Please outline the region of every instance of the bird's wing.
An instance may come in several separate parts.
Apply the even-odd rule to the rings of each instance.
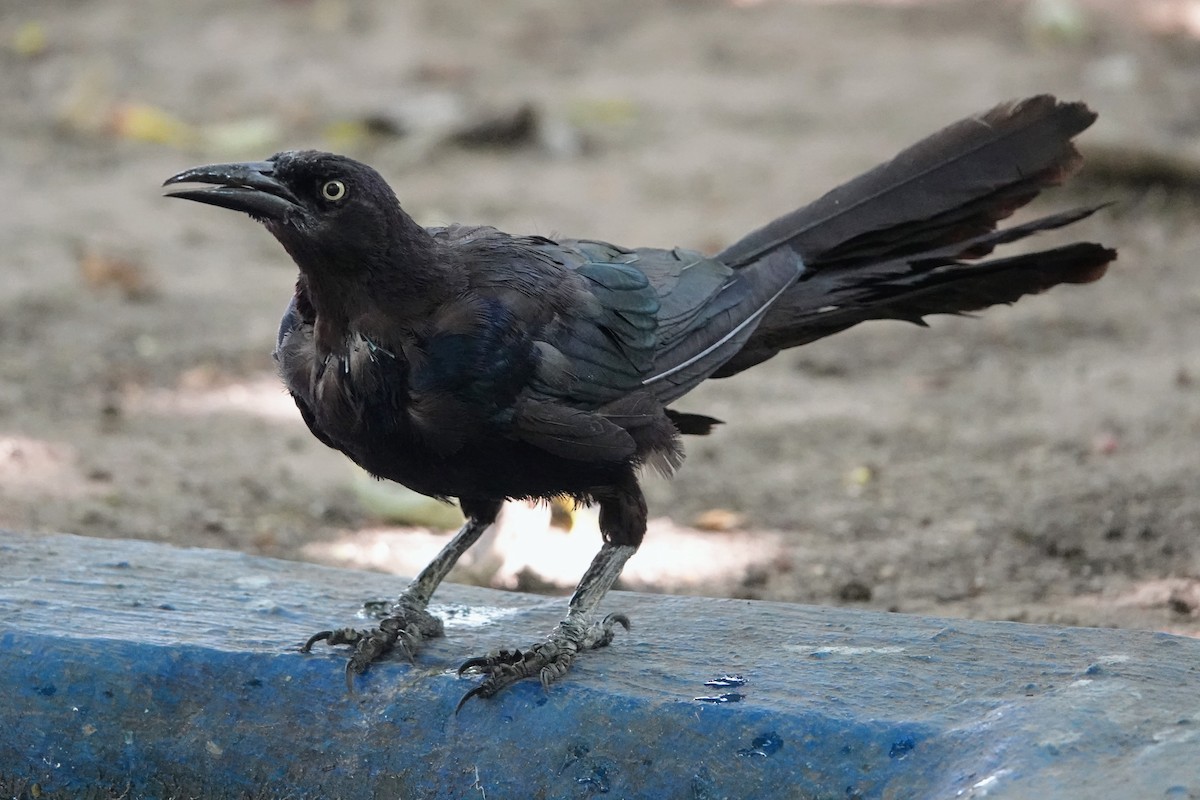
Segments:
[[[800,271],[793,259],[769,259],[737,272],[716,260],[688,250],[626,249],[595,241],[574,241],[555,245],[574,282],[574,301],[569,312],[559,314],[538,334],[542,365],[536,392],[577,408],[598,409],[636,394],[649,394],[662,405],[678,398],[714,371],[743,345],[772,301],[794,282]]]
[[[652,369],[643,379],[643,386],[664,405],[679,398],[705,379],[740,350],[756,328],[767,310],[799,277],[802,267],[794,258],[768,257],[745,269],[734,271],[719,261],[692,251],[676,249],[670,251],[644,250],[647,274],[658,291],[661,303],[658,318],[658,341]],[[664,263],[669,263],[671,279],[665,280],[658,277]]]
[[[469,272],[471,291],[431,322],[420,361],[414,361],[410,378],[410,412],[430,437],[445,439],[447,430],[469,431],[471,420],[567,458],[618,462],[644,450],[655,426],[666,425],[662,407],[687,392],[738,351],[755,328],[764,311],[799,275],[794,259],[768,259],[737,272],[712,259],[687,250],[627,249],[597,241],[509,237],[492,229],[452,228],[434,233],[451,244]]]

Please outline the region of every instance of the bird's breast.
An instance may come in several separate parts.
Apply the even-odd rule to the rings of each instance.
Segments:
[[[406,416],[403,412],[407,402],[406,384],[409,368],[400,351],[367,337],[355,336],[338,349],[323,353],[316,345],[312,326],[304,325],[298,327],[281,339],[276,354],[280,375],[286,387],[312,418],[311,427],[319,427],[322,433],[334,439],[361,437],[382,424],[394,426]],[[380,413],[380,405],[386,405],[388,413]]]
[[[343,352],[321,356],[314,345],[311,326],[300,326],[281,339],[276,355],[282,380],[295,399],[306,424],[318,439],[345,454],[372,474],[401,483],[424,494],[445,497],[545,497],[563,492],[580,494],[612,480],[613,464],[585,464],[556,457],[505,433],[505,416],[493,407],[507,395],[479,373],[469,383],[490,386],[490,392],[463,391],[454,373],[440,381],[421,374],[437,361],[436,378],[450,358],[433,352],[418,353],[415,366],[402,349],[359,336]]]

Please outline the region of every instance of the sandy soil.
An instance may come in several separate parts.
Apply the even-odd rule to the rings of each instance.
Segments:
[[[471,2],[460,0],[163,3],[2,2],[0,6],[0,193],[5,198],[0,233],[0,527],[134,537],[410,572],[440,539],[427,533],[391,529],[364,505],[347,461],[310,438],[274,379],[268,351],[294,275],[285,255],[259,227],[226,212],[160,199],[159,182],[184,167],[307,146],[344,150],[379,167],[418,220],[484,222],[515,231],[599,237],[625,244],[716,248],[952,120],[1005,99],[1045,91],[1088,100],[1103,116],[1084,140],[1084,155],[1108,146],[1200,156],[1200,48],[1180,2],[855,4],[827,2]],[[679,404],[729,421],[711,438],[689,442],[690,459],[674,481],[649,480],[655,524],[624,585],[634,588],[842,604],[934,614],[1200,632],[1200,220],[1193,188],[1088,177],[1041,202],[1040,211],[1109,198],[1118,204],[1069,232],[1120,247],[1121,262],[1101,284],[1061,290],[971,319],[935,320],[931,331],[895,323],[872,324],[783,356],[734,380],[708,383]],[[598,543],[589,535],[538,532],[498,536],[495,553],[537,541],[527,566],[552,582],[568,582]],[[506,147],[474,148],[446,132],[529,103],[537,116]],[[516,581],[511,553],[505,571],[478,567],[458,577]],[[702,534],[685,527],[712,509],[707,522],[732,530]],[[535,558],[563,549],[563,577]]]

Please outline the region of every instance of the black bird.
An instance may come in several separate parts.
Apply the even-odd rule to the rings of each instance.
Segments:
[[[489,696],[523,677],[538,676],[545,685],[563,675],[579,653],[609,644],[623,615],[595,619],[596,608],[644,537],[647,513],[637,474],[646,464],[668,474],[682,462],[681,434],[707,434],[717,420],[668,407],[705,379],[731,376],[776,354],[875,318],[921,323],[925,314],[970,312],[1063,284],[1098,280],[1117,253],[1096,243],[1076,243],[1036,252],[983,260],[995,247],[1085,218],[1098,207],[1079,208],[997,231],[997,222],[1076,171],[1081,160],[1071,140],[1096,118],[1085,105],[1038,96],[959,121],[828,194],[744,237],[713,257],[682,249],[630,249],[597,241],[510,235],[489,227],[423,228],[405,214],[391,188],[374,170],[349,158],[316,151],[281,152],[262,162],[204,166],[184,171],[165,182],[215,184],[170,195],[248,213],[276,237],[300,268],[294,296],[281,323],[275,354],[280,373],[312,434],[374,474],[436,498],[457,498],[468,522],[410,585],[375,629],[322,631],[306,642],[353,645],[346,681],[397,646],[412,659],[423,639],[442,634],[442,623],[426,610],[432,594],[452,566],[495,518],[504,499],[566,497],[599,503],[603,545],[572,596],[565,619],[541,642],[525,650],[500,650],[462,664],[486,677],[464,697]]]

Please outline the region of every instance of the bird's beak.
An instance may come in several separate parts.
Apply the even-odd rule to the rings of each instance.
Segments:
[[[190,169],[173,176],[164,182],[164,186],[183,183],[214,184],[213,188],[191,189],[169,192],[166,196],[186,199],[247,213],[256,219],[285,221],[289,215],[301,209],[299,202],[289,188],[274,177],[275,164],[271,161],[207,165]]]

